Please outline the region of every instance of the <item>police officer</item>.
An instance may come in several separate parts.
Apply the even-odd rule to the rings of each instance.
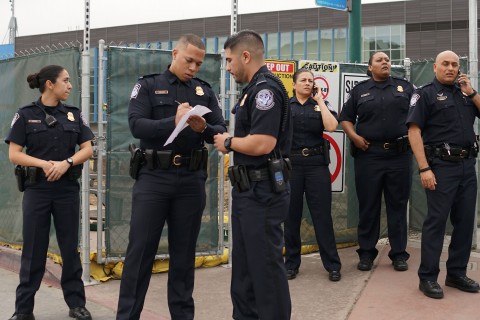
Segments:
[[[287,92],[279,79],[269,72],[264,62],[264,47],[262,38],[255,31],[244,30],[230,36],[224,44],[227,63],[226,67],[237,83],[247,84],[235,109],[235,132],[233,138],[226,133],[214,137],[216,149],[224,153],[234,152],[234,166],[229,168],[229,176],[234,186],[232,193],[232,238],[233,236],[231,293],[233,304],[233,319],[246,319],[279,320],[290,319],[291,305],[287,278],[282,256],[283,240],[282,223],[288,214],[289,198],[289,185],[286,181],[285,161],[283,157],[289,154],[292,134]]]
[[[82,267],[78,250],[79,208],[79,186],[78,179],[81,174],[82,164],[92,156],[93,150],[91,142],[94,136],[78,108],[61,102],[68,99],[72,87],[68,72],[62,66],[48,65],[37,72],[26,77],[30,88],[38,88],[42,96],[36,101],[19,109],[13,119],[10,132],[5,141],[9,146],[9,158],[11,162],[22,167],[17,178],[24,180],[23,215],[23,245],[20,270],[20,283],[16,291],[15,313],[9,320],[35,320],[33,313],[35,295],[40,286],[44,274],[49,240],[49,235],[52,215],[63,264],[62,268],[61,285],[66,303],[70,309],[69,316],[78,319],[91,319],[90,313],[85,307],[86,300],[82,278]],[[81,148],[76,151],[77,144]],[[25,146],[26,152],[21,152]]]
[[[145,164],[141,167],[134,185],[129,240],[122,277],[119,296],[117,319],[139,319],[150,280],[152,267],[164,224],[168,222],[169,263],[168,300],[169,308],[172,319],[194,319],[194,303],[193,298],[195,250],[206,200],[205,188],[207,156],[204,141],[212,143],[214,134],[225,132],[226,128],[216,96],[208,83],[193,77],[199,70],[205,56],[205,46],[198,36],[191,34],[182,35],[172,53],[172,62],[164,73],[141,77],[132,90],[128,112],[130,129],[134,137],[140,139],[140,146],[145,154]],[[188,125],[170,144],[164,145],[181,118],[197,104],[207,107],[212,111],[202,116],[190,116],[187,121]]]
[[[466,276],[466,272],[471,250],[477,192],[477,182],[475,165],[478,148],[473,127],[475,118],[480,116],[480,98],[466,75],[459,72],[459,58],[453,51],[444,51],[437,55],[434,65],[435,78],[432,82],[416,90],[412,97],[410,109],[407,120],[409,139],[418,165],[422,185],[426,191],[428,211],[422,228],[421,263],[418,272],[420,281],[419,288],[427,297],[439,299],[443,297],[443,291],[437,281],[446,223],[449,214],[453,229],[448,252],[446,286],[454,287],[467,292],[478,292],[480,288],[478,283]]]
[[[370,58],[368,64],[368,74],[372,77],[356,85],[352,90],[348,99],[344,105],[340,117],[341,124],[345,132],[351,141],[351,150],[354,157],[355,181],[359,207],[358,239],[359,247],[357,251],[360,260],[357,266],[359,270],[366,271],[371,270],[378,251],[375,247],[379,239],[382,192],[384,195],[387,215],[388,237],[391,248],[388,255],[396,271],[404,271],[408,269],[407,261],[410,255],[406,252],[407,238],[407,207],[411,186],[411,151],[408,146],[407,130],[405,123],[413,87],[408,81],[390,76],[391,64],[389,57],[383,52],[376,52]]]
[[[329,275],[330,281],[339,281],[341,277],[341,264],[336,247],[331,210],[331,181],[329,169],[329,141],[323,138],[323,130],[332,131],[336,129],[338,122],[336,118],[337,114],[328,101],[323,101],[319,91],[311,92],[316,89],[313,73],[307,69],[298,69],[293,76],[293,87],[294,97],[290,98],[290,103],[293,120],[293,136],[291,156],[292,168],[290,181],[291,185],[291,197],[289,214],[284,224],[285,254],[285,262],[288,279],[294,279],[298,272],[301,261],[301,243],[300,228],[303,210],[303,197],[305,192],[306,198],[313,224],[322,262]]]

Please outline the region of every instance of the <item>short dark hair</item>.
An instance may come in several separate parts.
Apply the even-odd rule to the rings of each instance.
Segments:
[[[256,32],[252,30],[243,30],[233,34],[229,36],[224,44],[224,49],[228,49],[233,50],[240,44],[244,45],[247,48],[251,51],[255,52],[263,56],[264,52],[264,44],[262,39],[260,35]]]
[[[185,47],[189,44],[190,44],[202,50],[205,50],[205,45],[200,37],[194,34],[190,33],[183,35],[179,38],[178,43],[178,45],[184,45]]]
[[[48,65],[43,68],[37,73],[31,74],[27,76],[27,81],[31,89],[38,88],[41,93],[43,93],[45,89],[45,84],[48,79],[53,83],[55,83],[61,72],[65,70],[65,68],[61,66],[57,65]]]

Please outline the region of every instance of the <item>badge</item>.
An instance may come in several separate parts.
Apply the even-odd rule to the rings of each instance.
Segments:
[[[410,107],[411,107],[415,106],[420,97],[420,95],[416,93],[412,95],[410,102]]]
[[[242,99],[240,103],[240,107],[244,107],[243,106],[247,97],[247,94],[245,94]]]
[[[202,88],[203,87],[198,86],[195,88],[196,95],[201,96],[205,95],[204,94],[204,92]]]
[[[168,94],[168,90],[155,90],[155,91],[154,93],[158,95],[162,95],[166,94],[164,95]]]
[[[256,108],[260,110],[265,111],[271,109],[274,105],[274,100],[272,91],[271,91],[267,89],[263,89],[259,92],[258,92],[255,98],[256,102]]]
[[[321,107],[319,105],[315,105],[314,107],[314,111],[319,112],[321,112]]]
[[[67,114],[67,118],[68,120],[74,122],[72,121],[76,121],[75,120],[74,116],[72,112],[68,112]]]
[[[444,92],[437,94],[437,100],[442,101],[446,100],[447,98],[447,96],[444,96],[443,93]]]
[[[397,91],[399,92],[403,92],[404,91],[402,86],[398,85],[400,86],[397,86]]]
[[[16,122],[20,117],[18,113],[15,113],[15,114],[12,120],[11,124],[11,128],[13,127]]]
[[[370,95],[370,93],[368,92],[363,94],[360,96],[362,98]]]
[[[130,99],[134,99],[137,98],[139,91],[141,87],[141,85],[137,83],[134,87],[132,91]]]

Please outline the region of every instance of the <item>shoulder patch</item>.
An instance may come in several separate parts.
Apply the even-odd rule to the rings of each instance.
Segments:
[[[421,96],[417,93],[414,93],[411,98],[410,103],[410,107],[414,107],[419,99],[420,97]]]
[[[256,108],[260,110],[265,111],[271,109],[274,105],[274,96],[271,90],[265,89],[260,90],[255,97],[256,103]]]
[[[136,99],[140,90],[141,86],[139,83],[137,83],[132,90],[130,99]]]
[[[80,114],[80,118],[82,121],[83,125],[88,127],[88,122],[87,122],[85,117],[84,116],[82,112]]]
[[[20,117],[19,113],[17,111],[14,116],[11,123],[11,128],[13,127],[16,122]]]
[[[36,102],[33,102],[29,104],[21,107],[19,109],[27,108],[33,106],[37,105],[36,104]]]

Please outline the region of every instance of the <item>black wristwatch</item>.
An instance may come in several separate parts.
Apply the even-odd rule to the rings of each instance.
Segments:
[[[467,95],[467,97],[471,99],[477,95],[477,91],[474,89],[472,93],[473,94]]]
[[[70,157],[66,159],[67,162],[70,166],[71,168],[73,165],[73,159]]]
[[[224,144],[225,149],[229,152],[233,151],[232,150],[231,146],[232,142],[232,138],[234,137],[229,137],[225,139]]]

